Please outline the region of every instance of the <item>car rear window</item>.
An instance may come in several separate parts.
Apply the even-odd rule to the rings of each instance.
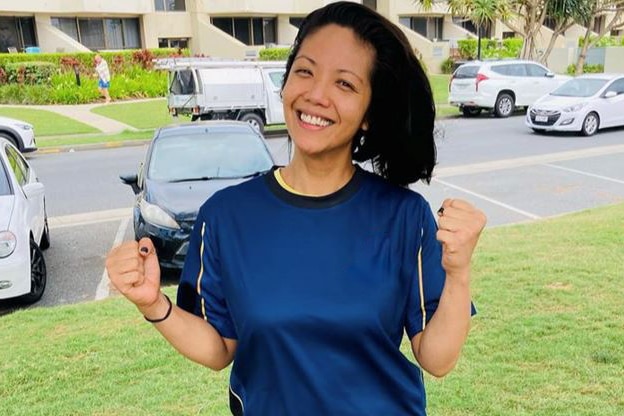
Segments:
[[[456,71],[454,75],[454,78],[458,79],[469,78],[476,78],[480,66],[476,65],[463,65],[465,66],[460,66]]]

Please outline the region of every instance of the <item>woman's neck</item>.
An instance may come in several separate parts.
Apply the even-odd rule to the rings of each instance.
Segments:
[[[328,195],[337,191],[346,185],[353,176],[355,168],[350,160],[346,160],[340,163],[325,163],[318,161],[304,160],[300,158],[294,157],[290,163],[280,171],[282,179],[292,188],[298,192],[306,195],[315,196],[321,196]]]

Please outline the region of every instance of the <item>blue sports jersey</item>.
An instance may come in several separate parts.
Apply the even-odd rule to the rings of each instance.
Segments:
[[[400,352],[399,348],[405,331],[410,338],[422,330],[435,311],[444,285],[445,273],[441,266],[441,247],[436,238],[437,225],[427,202],[418,193],[388,183],[376,175],[357,168],[353,178],[343,188],[328,196],[311,197],[294,194],[281,187],[272,173],[220,191],[202,205],[193,231],[178,293],[178,305],[204,318],[224,337],[237,340],[237,348],[230,379],[230,404],[233,413],[247,416],[394,415],[425,415],[425,394],[421,370]]]

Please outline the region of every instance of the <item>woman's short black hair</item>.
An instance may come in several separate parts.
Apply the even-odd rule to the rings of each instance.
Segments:
[[[352,29],[357,37],[374,48],[375,58],[371,76],[372,97],[366,116],[368,127],[362,142],[363,131],[359,131],[352,139],[353,160],[360,162],[371,160],[375,172],[393,183],[404,186],[419,180],[430,181],[436,161],[436,152],[434,136],[435,106],[429,81],[408,40],[401,30],[387,19],[368,7],[350,1],[338,1],[311,12],[302,22],[288,59],[282,89],[285,85],[294,60],[305,38],[330,23]]]

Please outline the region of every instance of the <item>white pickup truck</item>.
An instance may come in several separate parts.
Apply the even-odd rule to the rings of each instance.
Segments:
[[[169,70],[168,108],[171,114],[175,116],[182,114],[191,115],[193,121],[199,119],[203,120],[226,119],[246,121],[255,126],[262,133],[265,125],[284,124],[284,115],[280,93],[282,81],[285,71],[285,61],[223,61],[204,58],[172,58],[156,60],[156,68]]]

